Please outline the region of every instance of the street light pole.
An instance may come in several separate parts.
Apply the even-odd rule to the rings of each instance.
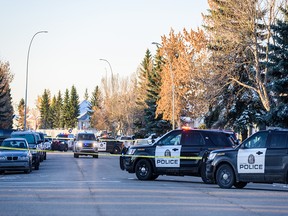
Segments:
[[[172,85],[172,128],[174,131],[175,127],[175,91],[174,76],[173,72],[172,63],[169,55],[166,49],[164,49],[165,52],[168,58],[167,58],[168,60],[170,73]],[[152,44],[156,45],[158,47],[162,47],[162,45],[156,42],[152,42]]]
[[[112,89],[112,95],[114,92],[114,86],[113,88],[114,82],[113,77],[113,73],[111,65],[108,60],[104,59],[99,59],[99,60],[107,62],[110,68],[111,74],[111,83],[112,87],[111,85]]]
[[[28,84],[28,72],[29,58],[31,46],[34,38],[37,34],[44,33],[48,33],[48,31],[39,31],[35,33],[32,38],[29,45],[27,57],[26,72],[26,79],[25,96],[24,113],[24,130],[26,130],[27,113],[27,100]]]

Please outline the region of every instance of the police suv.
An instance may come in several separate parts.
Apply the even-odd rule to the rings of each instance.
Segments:
[[[260,183],[288,183],[288,130],[266,130],[264,131],[259,131],[248,138],[240,145],[234,149],[216,150],[211,152],[206,163],[207,178],[217,183],[222,188],[230,188],[233,186],[237,188],[244,188],[249,182]]]
[[[211,150],[222,148],[230,148],[234,145],[233,140],[231,137],[231,133],[217,130],[202,130],[187,128],[171,130],[151,145],[130,146],[122,151],[122,156],[120,156],[120,168],[129,172],[130,173],[136,173],[137,178],[140,180],[155,180],[160,175],[175,175],[182,176],[186,175],[193,176],[201,176],[203,181],[207,184],[206,173],[206,167],[205,162]]]

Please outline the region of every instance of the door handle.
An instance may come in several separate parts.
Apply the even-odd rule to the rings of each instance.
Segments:
[[[171,150],[175,151],[178,151],[180,149],[177,148],[175,148]]]
[[[260,151],[259,151],[255,153],[258,155],[260,155],[264,153]]]

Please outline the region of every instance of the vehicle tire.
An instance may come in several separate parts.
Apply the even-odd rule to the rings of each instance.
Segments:
[[[45,151],[44,156],[44,160],[48,159],[47,158],[47,155]]]
[[[119,162],[120,168],[121,170],[125,170],[124,162],[124,158],[121,156],[119,158]]]
[[[118,147],[114,147],[113,152],[113,154],[119,154],[120,152],[120,148]]]
[[[214,182],[212,180],[207,178],[206,175],[206,163],[202,163],[200,170],[200,174],[202,181],[206,184],[211,184]]]
[[[149,161],[145,159],[140,159],[137,163],[135,167],[135,171],[136,175],[139,180],[152,180],[153,172],[152,174],[152,169],[151,165]]]
[[[30,171],[29,172],[31,173],[33,169],[32,162],[31,160],[29,164],[29,169]]]
[[[224,164],[217,169],[216,174],[216,181],[220,188],[228,189],[232,187],[235,183],[235,179],[234,172],[230,165]]]
[[[35,163],[35,168],[33,169],[38,170],[39,170],[40,162],[39,161]]]
[[[94,158],[98,158],[98,154],[94,154],[93,157]]]
[[[247,184],[247,182],[243,182],[239,181],[241,182],[235,182],[234,185],[235,188],[240,189],[244,188]]]
[[[64,148],[64,152],[67,152],[68,150],[68,145],[65,145]]]
[[[74,158],[79,158],[79,155],[74,153]]]
[[[156,180],[159,176],[160,175],[153,174],[151,178],[151,180]]]

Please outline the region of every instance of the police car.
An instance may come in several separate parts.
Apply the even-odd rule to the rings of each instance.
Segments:
[[[264,131],[259,131],[248,138],[235,149],[217,150],[211,152],[206,163],[207,178],[217,183],[222,188],[230,188],[233,186],[237,188],[244,188],[249,182],[260,183],[281,183],[288,184],[288,130],[266,130]]]
[[[230,133],[217,130],[199,130],[188,128],[183,128],[170,131],[164,135],[154,143],[149,145],[131,146],[123,150],[120,159],[120,166],[122,170],[126,170],[130,173],[136,173],[137,178],[140,180],[155,180],[160,175],[175,175],[182,176],[186,175],[193,176],[201,176],[203,181],[207,184],[205,162],[211,150],[222,148],[231,148],[234,144]]]

